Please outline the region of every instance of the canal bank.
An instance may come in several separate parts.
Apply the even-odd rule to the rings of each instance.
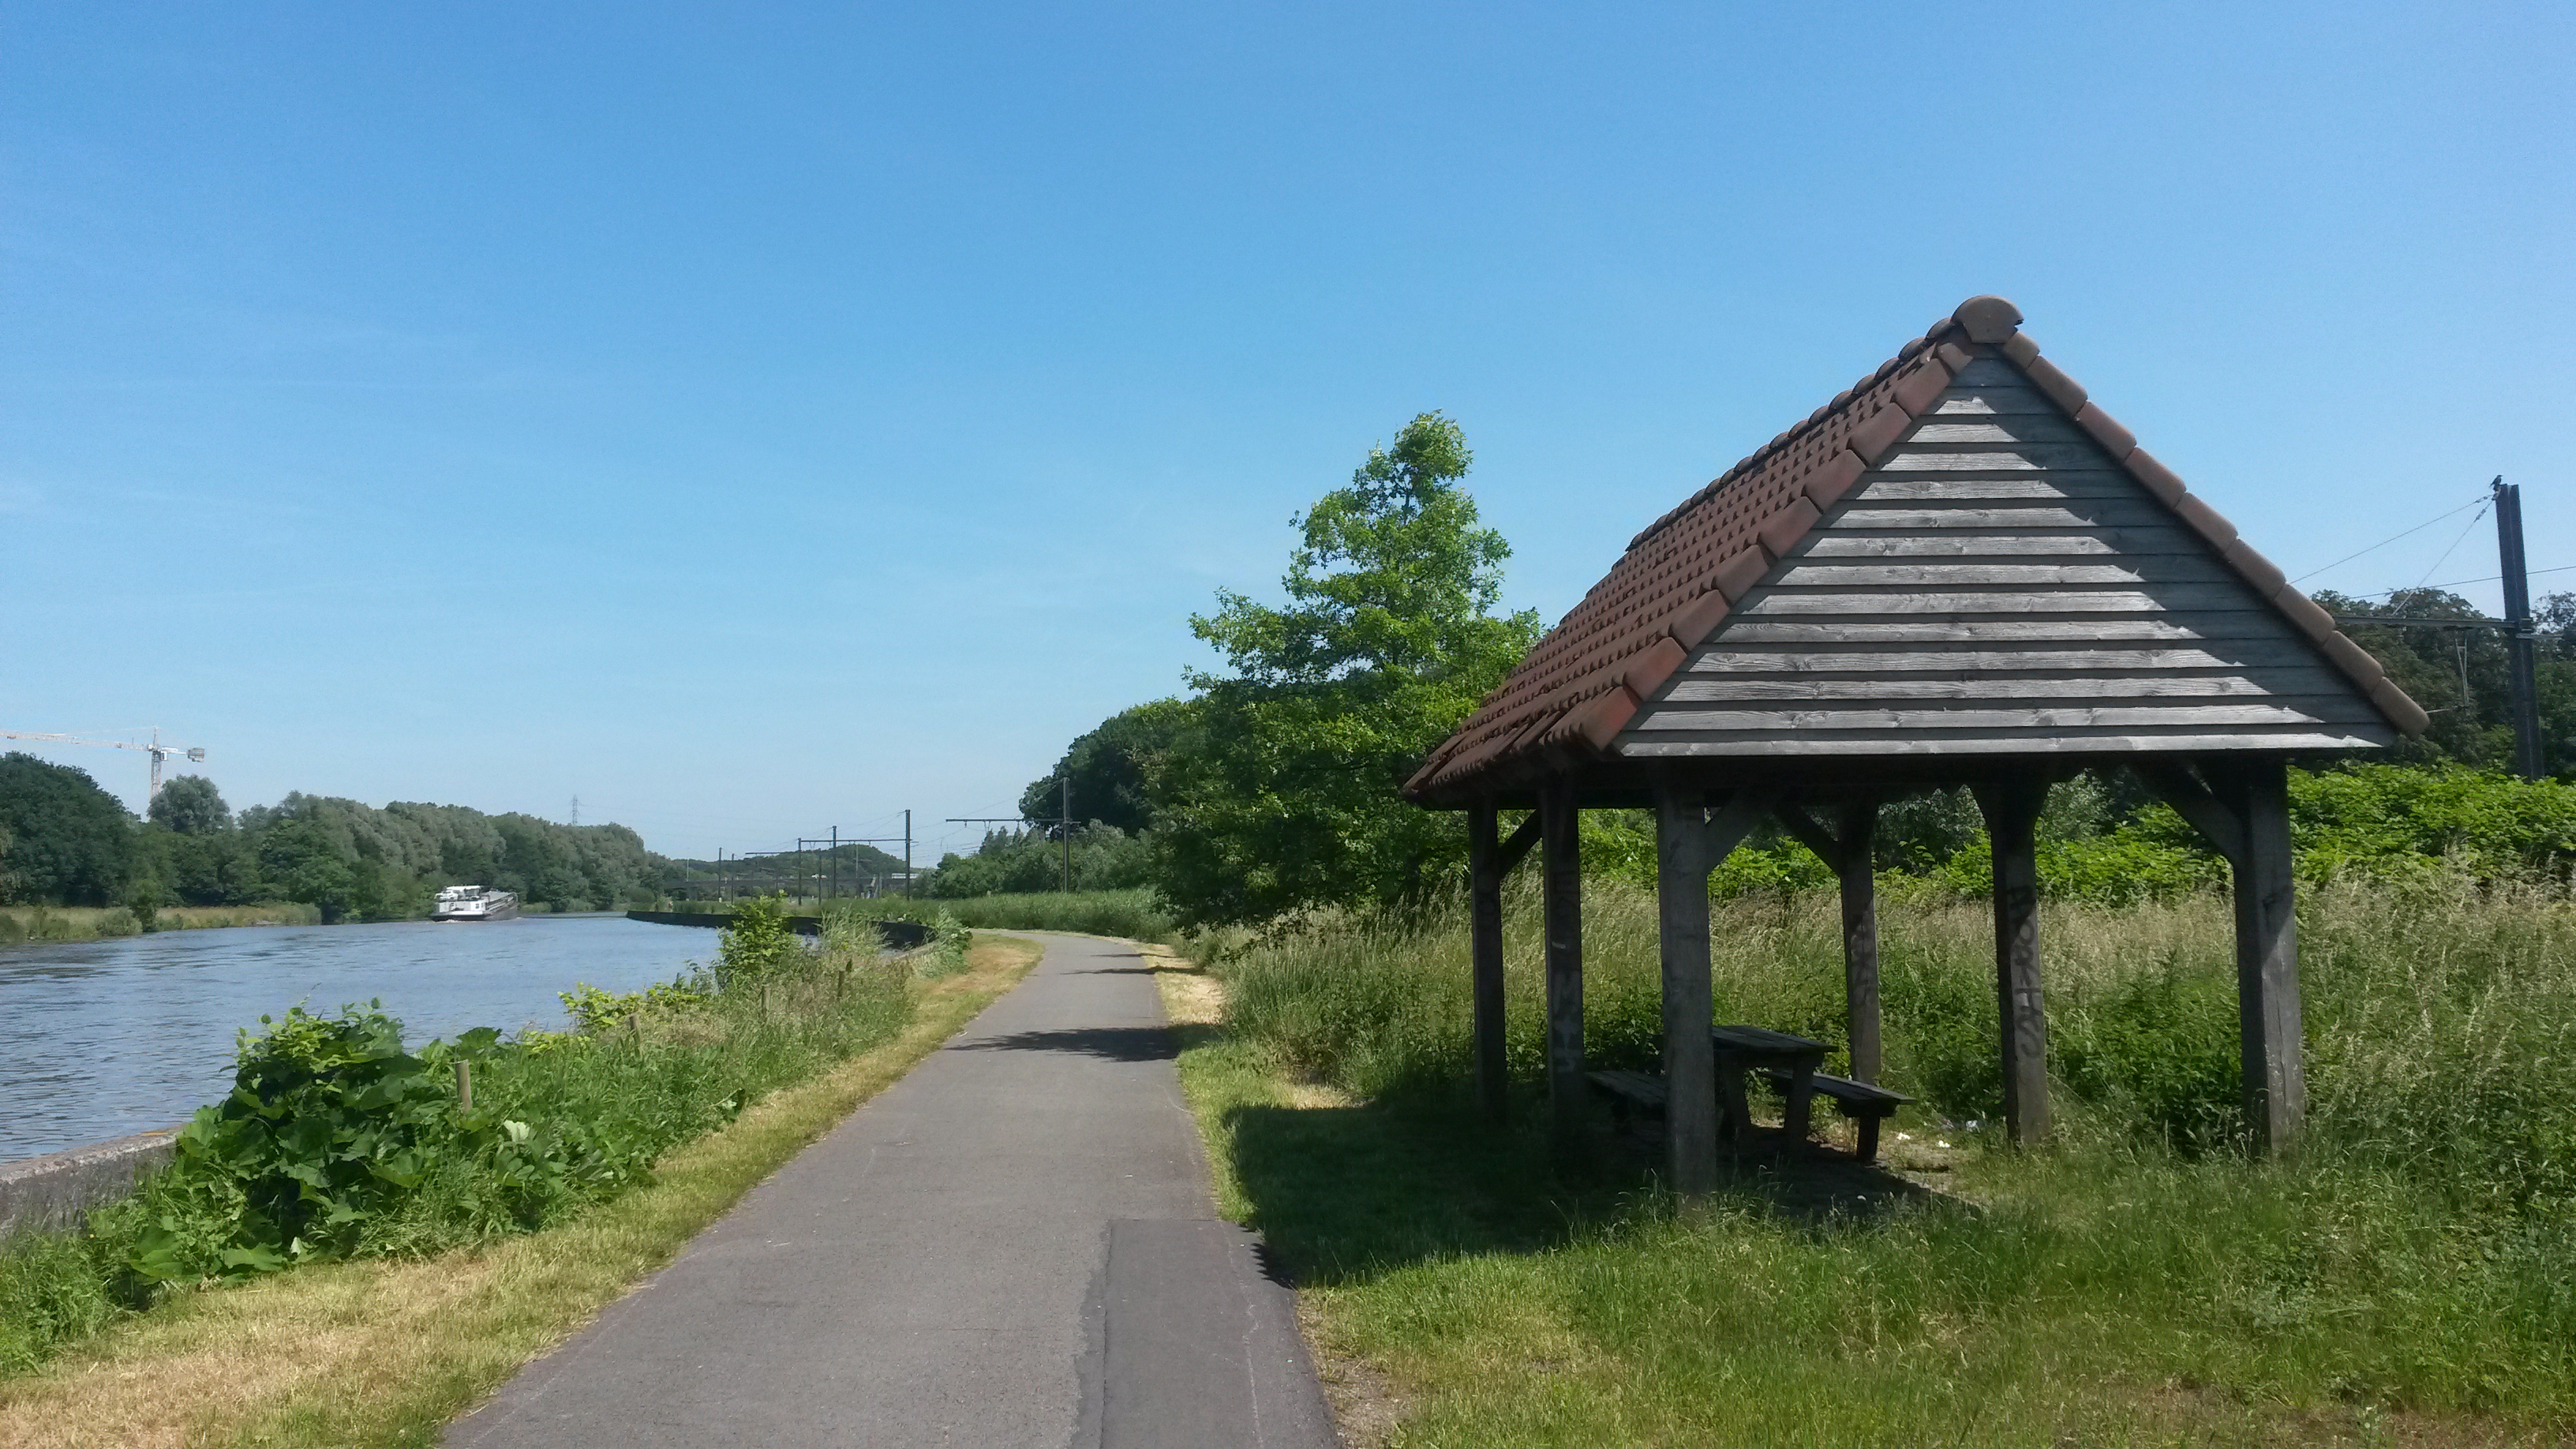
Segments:
[[[177,1123],[229,1089],[237,1034],[298,1004],[326,1013],[352,1002],[381,1001],[414,1042],[482,1026],[559,1028],[566,1020],[558,994],[581,982],[621,995],[672,979],[715,953],[716,940],[709,934],[603,916],[535,916],[487,925],[439,925],[417,922],[209,929],[94,941],[28,943],[0,948],[0,1080],[10,1083],[11,1112],[0,1119],[0,1164],[92,1145]]]

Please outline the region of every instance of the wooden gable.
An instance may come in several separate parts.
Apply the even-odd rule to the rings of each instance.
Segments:
[[[2383,748],[2400,738],[2387,713],[2211,543],[2007,358],[1987,351],[1968,362],[1909,428],[1729,610],[1723,620],[1649,696],[1605,753],[1628,758],[1761,755],[2054,754]]]

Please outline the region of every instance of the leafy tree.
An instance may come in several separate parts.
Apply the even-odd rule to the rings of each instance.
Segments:
[[[1421,885],[1428,871],[1452,869],[1464,846],[1454,822],[1403,802],[1400,783],[1525,653],[1539,631],[1534,613],[1495,617],[1506,541],[1479,523],[1474,502],[1460,485],[1472,458],[1457,424],[1436,412],[1419,416],[1297,521],[1302,539],[1292,554],[1281,608],[1221,590],[1216,614],[1192,618],[1194,632],[1226,654],[1231,675],[1191,674],[1197,692],[1153,772],[1153,794],[1163,810],[1154,838],[1160,885],[1188,924],[1256,921],[1303,907],[1389,901]]]
[[[1187,708],[1180,700],[1157,700],[1123,710],[1073,742],[1051,773],[1027,786],[1019,805],[1025,820],[1056,819],[1065,804],[1064,784],[1070,778],[1070,815],[1075,821],[1109,826],[1131,834],[1140,833],[1153,823],[1154,809],[1148,778],[1153,762],[1168,750],[1187,720]]]
[[[1003,892],[1037,892],[1062,890],[1067,842],[1034,832],[991,832],[974,855],[948,854],[923,884],[921,893],[938,898],[963,898]],[[1153,865],[1150,842],[1103,823],[1077,827],[1069,844],[1074,890],[1081,891],[1129,889],[1152,883]]]
[[[227,828],[230,823],[230,811],[212,782],[202,775],[180,775],[166,782],[149,806],[150,821],[182,835],[209,835]]]
[[[19,751],[0,757],[0,828],[9,838],[5,875],[0,882],[14,900],[75,905],[103,905],[122,902],[133,870],[134,821],[121,804],[78,768],[51,764]]]
[[[325,922],[336,922],[350,913],[355,888],[355,852],[345,854],[336,847],[328,822],[317,814],[291,814],[269,823],[260,831],[257,848],[259,871],[267,888],[286,899],[318,907]]]

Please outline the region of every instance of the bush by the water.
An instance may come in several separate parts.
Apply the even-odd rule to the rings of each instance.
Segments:
[[[786,933],[774,904],[750,907],[724,939],[716,970],[623,997],[582,986],[564,995],[573,1030],[506,1037],[486,1028],[407,1049],[398,1022],[370,1004],[323,1017],[296,1008],[240,1042],[233,1092],[199,1111],[178,1139],[175,1161],[128,1199],[93,1213],[86,1233],[21,1236],[0,1253],[0,1371],[28,1368],[64,1342],[173,1288],[332,1258],[422,1254],[548,1226],[645,1178],[662,1153],[725,1122],[764,1095],[891,1037],[910,1019],[909,965],[883,961],[871,938],[810,949]],[[473,1109],[460,1110],[455,1066],[469,1068]]]

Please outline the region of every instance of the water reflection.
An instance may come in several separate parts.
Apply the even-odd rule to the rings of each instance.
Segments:
[[[414,1042],[479,1026],[560,1028],[564,1018],[556,994],[580,980],[620,993],[673,977],[691,959],[710,959],[717,941],[713,932],[606,917],[533,918],[467,926],[414,923],[178,931],[109,941],[25,944],[0,951],[0,1162],[175,1123],[228,1089],[235,1032],[300,1001],[316,1012],[379,997]]]

